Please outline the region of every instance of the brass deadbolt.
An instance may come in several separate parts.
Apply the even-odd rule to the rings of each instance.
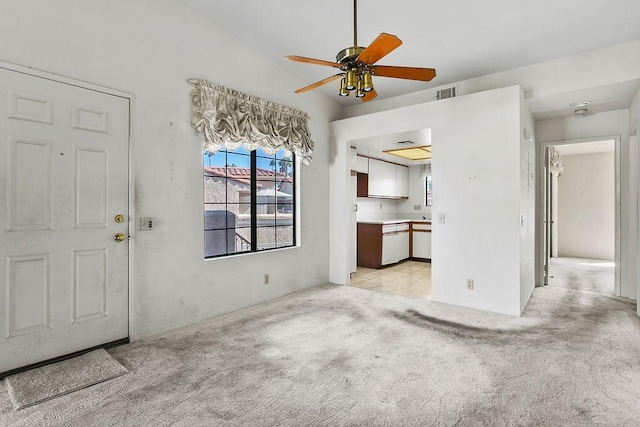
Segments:
[[[114,221],[117,223],[123,223],[125,219],[125,217],[123,215],[119,214],[114,217]]]

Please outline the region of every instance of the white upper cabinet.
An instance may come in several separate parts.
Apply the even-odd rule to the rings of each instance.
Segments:
[[[369,197],[396,197],[396,173],[395,166],[397,165],[373,159],[369,159],[369,179],[368,183],[369,193]]]
[[[409,168],[406,166],[396,165],[396,195],[400,197],[404,197],[409,198],[408,180],[409,182]]]
[[[368,159],[368,190],[369,197],[392,198],[397,198],[408,197],[408,167],[395,164],[374,159]]]

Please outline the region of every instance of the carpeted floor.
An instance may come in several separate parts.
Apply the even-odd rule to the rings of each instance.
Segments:
[[[614,261],[608,260],[589,259],[579,258],[560,257],[558,258],[551,258],[549,262],[549,286],[614,294],[614,283],[615,265]]]
[[[640,423],[640,321],[631,302],[604,294],[549,287],[536,289],[522,318],[499,315],[363,289],[327,285],[108,351],[131,372],[125,376],[19,411],[14,411],[4,388],[0,393],[0,425],[5,426],[393,426],[582,426],[587,425],[628,426]]]

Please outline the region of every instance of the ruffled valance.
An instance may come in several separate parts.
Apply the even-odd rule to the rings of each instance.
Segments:
[[[203,80],[188,80],[192,87],[192,124],[204,140],[204,149],[212,153],[224,148],[234,150],[241,146],[250,151],[262,148],[266,154],[274,154],[283,148],[289,156],[293,152],[301,158],[304,164],[309,164],[314,145],[308,129],[308,115],[301,111],[255,97]]]
[[[560,152],[554,147],[549,147],[549,160],[550,158],[549,165],[550,171],[554,176],[558,177],[562,175],[564,171],[564,163],[562,160]]]

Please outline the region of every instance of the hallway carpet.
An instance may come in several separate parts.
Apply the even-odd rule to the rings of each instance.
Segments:
[[[615,265],[614,261],[608,260],[589,259],[581,258],[558,257],[560,258],[550,258],[549,265],[549,286],[606,293],[609,294],[614,294],[614,283]]]
[[[631,302],[603,294],[550,287],[536,289],[523,316],[519,318],[450,306],[425,300],[354,288],[325,285],[218,318],[109,350],[131,373],[115,379],[20,411],[14,411],[4,387],[0,394],[0,426],[455,426],[534,426],[637,425],[640,417],[640,321]]]

